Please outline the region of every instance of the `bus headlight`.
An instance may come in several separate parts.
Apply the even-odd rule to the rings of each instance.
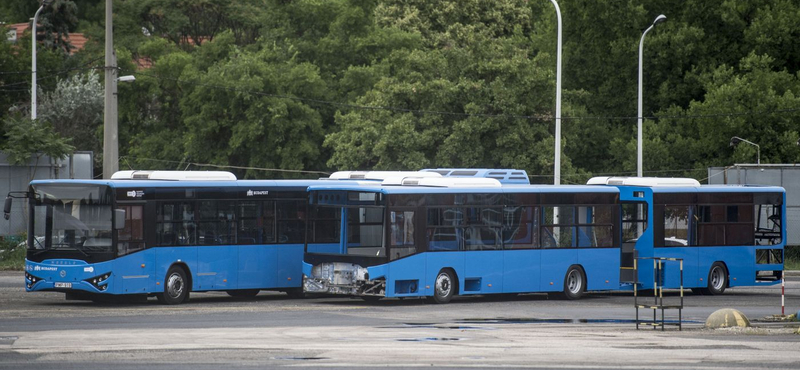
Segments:
[[[105,291],[108,287],[107,283],[111,275],[111,272],[100,275],[84,280],[86,282],[90,284],[96,288],[101,291]]]

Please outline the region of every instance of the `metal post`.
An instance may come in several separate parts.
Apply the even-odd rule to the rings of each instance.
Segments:
[[[638,81],[638,99],[637,122],[637,177],[643,177],[643,146],[642,141],[643,101],[642,84],[643,86],[643,42],[648,31],[649,31],[659,23],[667,19],[663,14],[655,18],[651,26],[644,31],[640,40],[639,49]]]
[[[44,8],[46,6],[43,4],[37,10],[32,20],[32,72],[31,95],[31,119],[36,121],[37,117],[37,64],[37,28],[38,16]]]
[[[562,35],[562,20],[559,6],[556,0],[550,0],[555,7],[557,18],[557,57],[556,80],[556,100],[555,123],[555,152],[554,175],[554,185],[559,185],[561,178],[561,73]]]
[[[782,307],[781,316],[785,316],[785,279],[782,275],[781,282],[781,299]]]
[[[118,141],[117,108],[117,76],[116,60],[113,48],[112,0],[106,0],[105,27],[105,70],[104,129],[103,152],[103,178],[108,179],[118,170]]]

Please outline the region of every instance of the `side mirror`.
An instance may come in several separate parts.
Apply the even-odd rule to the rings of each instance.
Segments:
[[[124,209],[115,209],[114,212],[115,220],[114,229],[119,230],[124,228],[125,226],[126,212]]]
[[[13,198],[9,197],[8,196],[5,200],[4,209],[4,218],[5,220],[9,220],[12,206]]]

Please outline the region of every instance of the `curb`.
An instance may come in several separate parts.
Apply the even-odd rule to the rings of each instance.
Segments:
[[[784,271],[784,276],[790,276],[794,277],[796,276],[800,276],[800,270],[788,270]]]

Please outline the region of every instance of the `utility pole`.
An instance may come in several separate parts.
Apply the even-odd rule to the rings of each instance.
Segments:
[[[105,78],[104,119],[103,162],[103,179],[109,179],[118,169],[118,127],[117,104],[117,70],[115,53],[113,47],[112,0],[106,0],[105,19]]]

